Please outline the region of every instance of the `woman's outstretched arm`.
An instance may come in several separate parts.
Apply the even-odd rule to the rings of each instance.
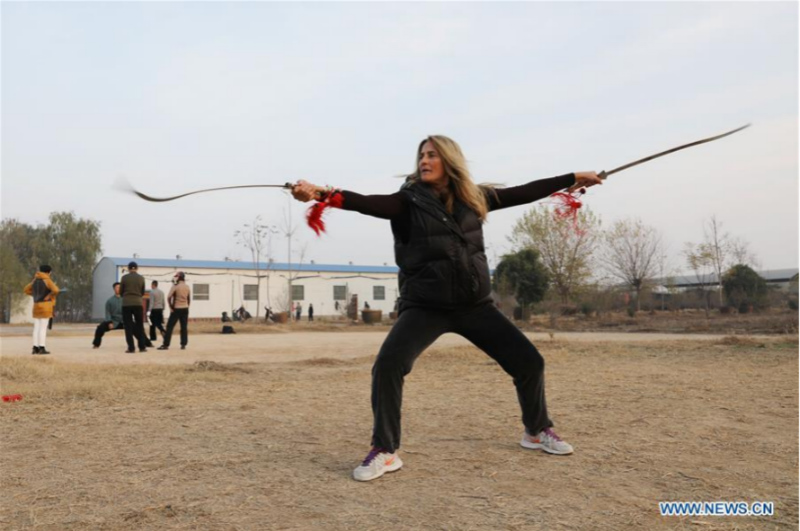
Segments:
[[[555,177],[533,181],[523,185],[506,188],[496,188],[488,191],[487,196],[490,210],[495,210],[532,203],[549,196],[554,193],[566,188],[572,188],[587,187],[603,183],[595,172],[578,172]]]
[[[340,190],[343,199],[342,210],[348,210],[383,219],[392,219],[403,215],[407,209],[407,202],[404,194],[399,192],[388,195],[364,195],[348,190]],[[323,194],[327,192],[326,188],[317,186],[301,180],[292,189],[292,194],[295,199],[304,202],[319,198]]]

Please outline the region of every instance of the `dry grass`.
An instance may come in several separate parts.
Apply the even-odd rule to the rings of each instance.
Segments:
[[[538,345],[547,359],[548,405],[560,433],[577,447],[573,457],[553,457],[519,448],[519,413],[513,386],[499,366],[473,348],[434,348],[421,357],[407,381],[404,411],[404,470],[365,485],[350,480],[351,469],[366,452],[371,422],[369,391],[371,357],[345,361],[324,358],[292,363],[229,365],[207,361],[188,366],[76,365],[35,358],[0,359],[3,393],[23,393],[24,401],[0,405],[3,450],[0,457],[5,502],[0,510],[0,528],[11,530],[484,530],[607,530],[672,529],[747,530],[796,529],[798,516],[797,337],[750,342],[742,340],[591,344],[553,340]],[[775,502],[776,515],[768,518],[683,518],[658,516],[658,500],[762,500]]]
[[[596,331],[691,333],[745,334],[779,334],[796,335],[798,331],[798,311],[772,309],[760,313],[723,315],[714,309],[707,318],[703,310],[639,312],[633,318],[622,312],[607,313],[588,317],[580,314],[573,316],[559,316],[554,325],[549,315],[536,315],[524,326],[527,331]],[[283,324],[257,322],[253,319],[243,323],[230,323],[238,333],[280,334],[299,331],[307,332],[322,331],[372,331],[382,329],[388,330],[392,323],[387,320],[377,326],[350,322],[343,319],[331,320],[325,319],[309,322],[304,317],[302,321]],[[190,325],[193,333],[221,333],[222,323],[212,322],[194,322]]]
[[[197,368],[206,373],[202,364],[211,362],[201,362],[189,368],[157,365],[118,366],[98,368],[90,365],[64,364],[49,358],[5,357],[0,364],[0,387],[3,393],[12,392],[22,394],[26,401],[41,404],[51,404],[54,408],[63,403],[86,400],[115,401],[126,401],[132,396],[154,393],[158,394],[169,393],[178,386],[202,381],[206,382],[219,381],[225,378],[214,373],[197,375]]]
[[[605,313],[601,315],[584,316],[580,314],[573,316],[561,316],[556,319],[555,328],[549,315],[534,315],[526,329],[530,331],[546,331],[550,330],[573,331],[606,331],[728,334],[732,335],[751,334],[775,334],[798,335],[798,312],[785,309],[771,309],[759,313],[743,314],[722,314],[713,309],[707,317],[704,310],[694,310],[639,312],[632,318],[623,312]]]

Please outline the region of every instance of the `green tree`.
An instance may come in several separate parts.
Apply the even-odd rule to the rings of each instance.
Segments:
[[[575,220],[556,216],[547,205],[537,205],[524,214],[517,222],[509,239],[518,248],[528,248],[537,250],[548,273],[552,285],[563,303],[568,303],[575,291],[588,282],[592,274],[592,260],[597,246],[599,235],[600,219],[591,212],[584,209],[580,210]]]
[[[38,240],[37,229],[15,219],[5,219],[0,224],[0,286],[0,321],[9,322],[11,315],[22,308],[25,298],[22,289],[30,280],[37,269],[37,256],[35,248]]]
[[[768,289],[766,281],[760,276],[750,267],[742,264],[738,264],[729,269],[723,276],[722,283],[726,298],[734,306],[745,311],[750,306],[761,308],[765,307],[768,301]]]
[[[63,293],[58,299],[57,309],[61,320],[72,321],[85,321],[91,319],[93,283],[93,270],[102,251],[102,245],[99,222],[76,217],[73,212],[54,212],[49,215],[49,224],[43,227],[39,233],[38,252],[41,261],[48,263],[54,268],[54,278]]]
[[[21,267],[25,277],[17,287],[20,291],[36,272],[40,264],[49,264],[54,268],[53,277],[62,291],[56,307],[59,319],[67,321],[83,321],[91,318],[93,279],[93,271],[102,249],[99,222],[76,217],[73,212],[55,212],[50,214],[48,224],[33,227],[13,219],[3,221],[0,225],[0,242],[5,250],[10,252],[3,256],[3,275],[6,276],[6,264],[14,270],[21,271],[14,263]],[[7,297],[0,302],[6,315],[10,314],[14,302]],[[17,262],[11,258],[12,253]],[[13,286],[9,280],[9,288]]]
[[[495,288],[499,291],[507,291],[515,297],[525,311],[532,304],[543,300],[549,286],[549,274],[540,259],[538,251],[531,249],[524,249],[513,254],[505,255],[495,269],[494,278]]]
[[[35,227],[19,221],[15,219],[5,219],[0,224],[0,241],[3,247],[11,251],[15,256],[26,272],[26,275],[31,276],[37,271],[41,261],[39,247],[42,242],[40,237],[41,227]]]
[[[14,312],[21,310],[25,296],[22,290],[29,280],[29,276],[25,268],[13,251],[14,250],[3,242],[0,245],[0,279],[0,322],[7,323]]]

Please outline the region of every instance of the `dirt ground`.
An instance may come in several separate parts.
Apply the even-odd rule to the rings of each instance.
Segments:
[[[89,350],[90,334],[77,328],[53,334],[48,343],[51,357],[31,357],[28,336],[4,334],[0,364],[2,394],[22,393],[21,402],[0,403],[2,502],[0,506],[0,528],[11,530],[484,530],[797,529],[798,516],[798,345],[796,336],[746,337],[609,334],[535,334],[531,336],[546,358],[548,407],[559,434],[576,447],[573,456],[551,456],[518,447],[522,431],[513,383],[494,362],[456,336],[445,336],[422,356],[405,383],[403,469],[366,485],[349,479],[352,469],[367,452],[371,425],[369,367],[386,331],[194,335],[188,350],[126,355],[121,333],[109,334],[101,350]],[[773,501],[774,517],[660,517],[658,501]]]
[[[328,331],[324,328],[302,329],[298,332],[288,327],[266,327],[267,333],[259,334],[254,332],[265,327],[251,327],[244,333],[229,335],[206,333],[190,334],[188,349],[181,351],[175,336],[169,351],[161,351],[151,347],[145,354],[124,354],[127,348],[122,329],[107,333],[100,348],[96,350],[91,348],[94,326],[80,325],[64,325],[56,332],[48,335],[48,349],[56,360],[83,363],[118,364],[184,364],[207,360],[229,363],[297,361],[311,358],[326,357],[341,359],[350,359],[376,355],[389,330],[389,326],[368,327],[364,326],[344,327],[339,331]],[[644,333],[541,332],[535,333],[527,334],[536,345],[543,341],[562,340],[574,342],[625,342],[636,343],[651,341],[686,339],[710,341],[717,340],[723,336],[707,334],[678,335],[674,334]],[[0,327],[0,351],[3,356],[31,357],[31,328],[21,326],[10,329]],[[454,334],[447,334],[439,339],[435,345],[441,347],[470,346],[468,341]],[[192,323],[190,329],[212,330],[212,326]],[[770,336],[751,336],[766,341]],[[158,339],[154,344],[158,346],[162,343]],[[215,331],[219,326],[212,325]]]

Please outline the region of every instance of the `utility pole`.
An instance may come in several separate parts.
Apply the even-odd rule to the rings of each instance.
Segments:
[[[290,199],[288,204],[287,225],[287,229],[286,233],[287,237],[288,247],[288,287],[289,305],[290,319],[291,321],[291,313],[293,310],[292,278],[291,263],[291,245],[293,232],[292,228],[291,211],[291,201]]]

